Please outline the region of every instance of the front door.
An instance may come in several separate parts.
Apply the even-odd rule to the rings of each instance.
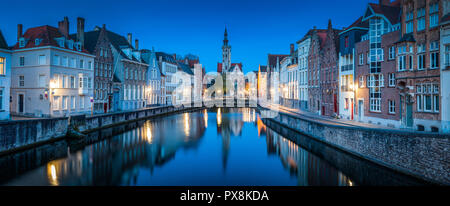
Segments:
[[[23,94],[19,94],[18,97],[18,113],[23,113],[24,111],[24,96]]]
[[[406,126],[408,127],[412,127],[413,125],[413,121],[412,108],[412,104],[411,97],[409,94],[406,98],[406,102],[405,100],[406,106]]]
[[[352,102],[354,102],[352,97],[351,100],[351,120],[355,119],[354,118],[354,103]]]
[[[363,120],[362,119],[364,115],[364,102],[363,100],[359,100],[358,103],[358,114],[359,120]]]

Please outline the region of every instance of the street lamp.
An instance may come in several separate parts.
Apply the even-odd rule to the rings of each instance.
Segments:
[[[56,80],[50,80],[49,85],[49,91],[50,89],[49,93],[51,93],[46,95],[48,95],[49,105],[50,109],[49,107],[49,113],[50,117],[51,117],[53,113],[52,106],[52,99],[54,94],[54,90],[56,87]]]

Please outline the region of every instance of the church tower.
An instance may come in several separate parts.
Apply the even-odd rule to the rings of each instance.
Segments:
[[[231,46],[228,45],[228,36],[226,26],[225,28],[224,37],[222,49],[222,58],[223,56],[222,65],[222,72],[226,72],[230,71],[231,67]]]

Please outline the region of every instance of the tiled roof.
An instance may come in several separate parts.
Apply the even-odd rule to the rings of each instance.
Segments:
[[[8,49],[8,46],[6,41],[0,29],[0,49]]]
[[[348,30],[356,27],[361,28],[367,28],[369,27],[368,22],[369,21],[362,21],[363,17],[362,16],[360,17],[354,22],[349,26],[343,29],[345,30],[343,32],[349,31]]]
[[[45,26],[41,26],[28,29],[23,35],[22,37],[24,37],[27,41],[25,46],[23,47],[19,47],[19,42],[16,43],[13,47],[13,49],[34,48],[37,47],[47,46],[51,46],[60,47],[55,39],[59,37],[63,37],[63,34],[58,30],[59,29],[52,26],[46,25]],[[38,38],[42,40],[37,46],[34,41]],[[76,41],[76,39],[73,39],[69,36],[68,40],[74,40],[74,44]],[[69,49],[67,44],[65,44],[64,47],[65,49]],[[88,54],[88,51],[84,49],[81,51]],[[76,47],[74,46],[71,50],[77,51]]]
[[[86,50],[92,54],[93,54],[100,34],[100,31],[98,30],[93,30],[95,31],[85,32],[84,35],[84,47]],[[69,36],[73,39],[76,39],[76,34],[72,34]]]
[[[400,22],[400,12],[401,10],[400,5],[395,2],[392,2],[391,5],[382,5],[373,3],[369,3],[369,5],[376,14],[379,14],[384,16],[389,20],[391,24],[396,24]]]
[[[311,36],[314,30],[312,29],[311,29],[301,38],[303,39],[301,39],[296,42],[297,44],[305,40]]]
[[[406,33],[408,34],[404,34],[400,40],[395,43],[410,42],[416,42],[415,37],[414,39],[413,33]]]
[[[285,57],[290,56],[288,55],[279,55],[269,54],[268,57],[268,64],[269,68],[272,68],[276,67],[277,63],[277,58],[280,63]]]
[[[241,72],[242,70],[242,63],[232,63],[231,65],[231,69],[233,69],[237,64],[239,67]],[[217,67],[217,71],[218,73],[222,73],[222,63],[218,63]]]

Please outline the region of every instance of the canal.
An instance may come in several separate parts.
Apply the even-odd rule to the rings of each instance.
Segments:
[[[270,129],[259,117],[254,108],[216,108],[183,113],[141,121],[93,132],[84,141],[60,141],[21,152],[0,157],[0,185],[138,185],[179,186],[198,185],[237,185],[324,186],[385,185],[409,185],[426,184],[419,180],[395,172],[329,147],[312,139],[294,132],[280,129],[277,125],[271,125]]]

